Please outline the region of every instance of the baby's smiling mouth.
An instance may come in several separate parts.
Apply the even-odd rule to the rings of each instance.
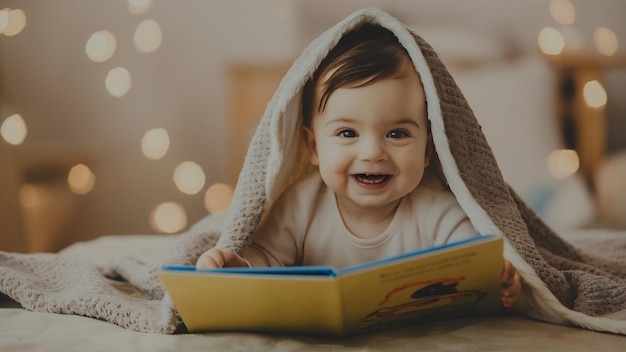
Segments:
[[[355,174],[354,176],[358,182],[366,184],[370,184],[374,185],[377,184],[381,184],[387,181],[391,176],[387,174]]]

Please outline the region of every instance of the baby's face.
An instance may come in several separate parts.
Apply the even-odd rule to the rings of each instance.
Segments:
[[[313,164],[318,165],[323,181],[336,193],[340,209],[344,211],[373,210],[386,207],[395,207],[399,199],[411,192],[419,184],[429,160],[427,152],[428,129],[427,124],[424,92],[417,73],[407,58],[400,73],[393,77],[380,80],[362,87],[336,89],[329,98],[324,111],[314,114],[312,122],[312,130],[307,130],[307,140]]]

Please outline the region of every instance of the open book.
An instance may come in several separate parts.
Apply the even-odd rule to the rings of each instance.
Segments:
[[[232,268],[205,270],[196,270],[194,266],[166,266],[159,272],[159,276],[189,332],[214,331],[247,331],[291,333],[313,335],[340,336],[444,318],[490,315],[500,312],[501,300],[500,289],[501,285],[500,276],[503,266],[503,239],[497,236],[481,236],[472,239],[404,254],[340,270],[327,266],[314,266],[271,268]]]

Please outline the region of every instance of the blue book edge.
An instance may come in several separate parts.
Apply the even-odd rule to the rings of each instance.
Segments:
[[[345,274],[368,269],[373,267],[387,264],[407,258],[421,255],[432,252],[436,252],[445,249],[464,245],[470,243],[484,241],[491,238],[498,237],[495,235],[483,235],[463,240],[438,246],[418,250],[405,253],[395,256],[381,259],[350,267],[338,270],[331,266],[318,265],[314,266],[269,267],[255,268],[240,268],[198,269],[192,265],[166,265],[162,267],[162,271],[171,272],[175,271],[182,272],[190,272],[220,274],[265,275],[282,275],[305,276],[317,276],[334,277]]]
[[[162,271],[173,271],[224,274],[242,274],[265,275],[284,275],[307,276],[330,276],[332,277],[337,275],[337,270],[331,266],[303,266],[281,267],[268,267],[250,268],[238,267],[214,269],[198,269],[192,265],[167,265],[162,267]]]

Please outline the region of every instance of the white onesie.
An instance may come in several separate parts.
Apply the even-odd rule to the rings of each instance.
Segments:
[[[361,239],[352,234],[343,223],[334,193],[324,183],[317,171],[298,180],[286,190],[272,207],[268,218],[253,236],[253,242],[244,255],[253,267],[307,265],[331,265],[339,269],[416,250],[472,237],[479,235],[472,225],[452,193],[445,190],[437,179],[425,176],[418,187],[402,199],[391,222],[385,231],[373,238]]]

